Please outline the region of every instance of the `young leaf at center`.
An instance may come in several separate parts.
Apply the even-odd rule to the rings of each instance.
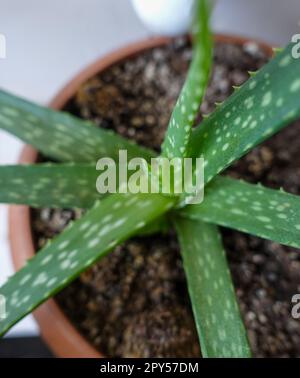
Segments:
[[[191,130],[203,98],[208,81],[212,59],[212,39],[209,26],[209,6],[207,0],[198,0],[195,5],[195,18],[193,30],[193,45],[194,45],[192,62],[184,85],[173,111],[162,148],[162,155],[168,158],[178,157],[186,157],[188,144],[190,139]]]

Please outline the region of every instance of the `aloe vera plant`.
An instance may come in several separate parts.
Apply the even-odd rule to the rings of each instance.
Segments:
[[[142,157],[148,161],[157,154],[119,136],[65,113],[44,108],[1,91],[0,96],[0,127],[32,145],[56,163],[0,167],[0,202],[22,204],[34,207],[80,207],[87,210],[80,220],[76,221],[44,248],[0,288],[0,294],[7,298],[7,317],[0,320],[0,334],[4,335],[13,325],[72,281],[82,272],[108,253],[118,244],[139,233],[159,232],[160,228],[175,227],[179,238],[192,306],[203,357],[250,357],[251,353],[235,294],[218,226],[224,226],[295,247],[300,248],[300,198],[294,195],[219,176],[222,171],[254,147],[300,116],[300,62],[291,56],[292,44],[288,46],[251,78],[199,125],[192,128],[208,82],[212,58],[212,42],[209,25],[209,8],[206,0],[199,0],[194,24],[193,57],[188,76],[173,112],[162,148],[162,157],[177,158],[205,156],[205,196],[202,204],[185,206],[182,200],[185,195],[143,194],[115,194],[100,196],[95,187],[96,178],[95,161],[101,157],[116,157],[120,149],[126,149],[130,157]]]

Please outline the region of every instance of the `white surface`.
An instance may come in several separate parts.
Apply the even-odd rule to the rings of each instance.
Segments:
[[[233,33],[258,38],[275,45],[285,44],[289,42],[293,34],[299,33],[300,25],[298,24],[300,19],[300,0],[218,0],[215,10],[213,20],[216,31],[222,32]]]
[[[134,13],[129,0],[0,0],[0,32],[6,36],[7,48],[7,60],[0,60],[0,87],[40,103],[46,104],[63,84],[87,64],[110,51],[132,41],[146,37],[149,33],[142,25]],[[283,44],[290,40],[292,34],[299,32],[300,0],[219,0],[213,18],[214,29],[220,32],[233,33],[260,38],[275,44]],[[5,207],[0,205],[0,283],[4,281],[12,272],[7,239],[7,228]],[[20,150],[20,142],[0,131],[0,164],[15,163]],[[12,335],[38,332],[30,316],[13,329],[9,334]]]

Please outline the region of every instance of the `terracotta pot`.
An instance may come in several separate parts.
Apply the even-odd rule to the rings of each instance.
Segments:
[[[33,314],[39,325],[42,337],[56,356],[66,358],[78,358],[82,357],[95,358],[105,357],[93,347],[77,330],[66,317],[52,298],[38,308]],[[75,94],[78,89],[85,81],[116,63],[129,58],[151,48],[162,46],[170,42],[170,38],[152,38],[126,47],[97,60],[80,73],[68,84],[60,91],[50,104],[50,107],[57,109],[62,109],[65,105]],[[30,210],[27,206],[10,206],[9,213],[9,233],[13,262],[16,270],[19,270],[25,263],[30,258],[35,254],[31,225]],[[31,146],[25,146],[19,160],[20,164],[36,162],[38,153]],[[226,43],[243,44],[249,40],[237,37],[219,35],[215,37],[216,41]],[[267,45],[257,42],[266,52],[270,57],[272,54],[272,49]]]

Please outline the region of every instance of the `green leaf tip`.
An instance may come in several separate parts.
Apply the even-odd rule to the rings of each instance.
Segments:
[[[275,55],[276,55],[283,52],[284,49],[279,47],[273,47],[272,50]]]
[[[213,225],[207,224],[200,221],[194,221],[177,217],[175,223],[179,237],[183,259],[194,316],[200,341],[202,356],[207,358],[216,357],[229,357],[233,358],[242,357],[251,357],[251,354],[245,329],[241,317],[225,255],[217,228]]]
[[[194,42],[193,57],[186,80],[172,114],[165,137],[162,147],[162,155],[169,158],[180,157],[186,157],[191,131],[201,104],[208,82],[212,60],[212,39],[209,27],[209,8],[206,0],[197,0],[196,5],[193,41]]]

